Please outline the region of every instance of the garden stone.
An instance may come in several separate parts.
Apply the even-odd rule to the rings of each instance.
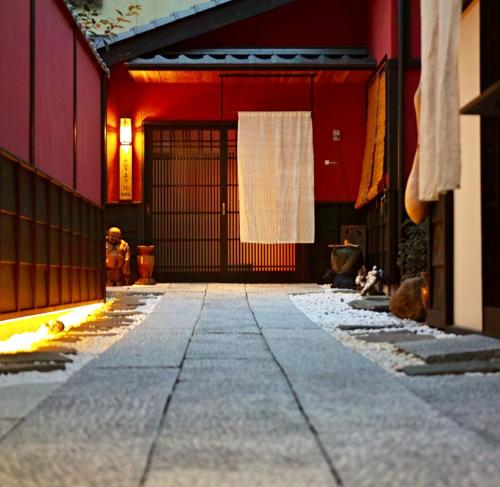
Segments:
[[[422,277],[408,278],[402,282],[398,290],[391,296],[389,304],[390,311],[397,317],[421,322],[425,320],[426,314],[421,295],[421,290],[425,283]]]

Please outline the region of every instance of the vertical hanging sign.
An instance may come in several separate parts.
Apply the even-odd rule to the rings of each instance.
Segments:
[[[120,186],[120,190],[119,194],[120,200],[132,200],[133,196],[132,191],[132,145],[120,145],[119,175]]]

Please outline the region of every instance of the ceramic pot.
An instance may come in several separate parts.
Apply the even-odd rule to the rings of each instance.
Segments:
[[[152,277],[153,272],[155,263],[154,251],[155,249],[154,245],[140,245],[136,247],[138,251],[137,262],[138,272],[140,277],[136,282],[136,284],[143,285],[152,285],[157,283]]]
[[[340,288],[355,289],[355,278],[359,269],[363,263],[363,255],[361,249],[358,245],[351,244],[346,240],[343,245],[328,245],[332,249],[330,257],[331,269],[335,275],[333,282],[334,286]]]

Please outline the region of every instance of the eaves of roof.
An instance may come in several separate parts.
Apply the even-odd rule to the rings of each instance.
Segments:
[[[376,61],[368,55],[367,49],[362,47],[355,48],[281,49],[214,49],[171,51],[163,52],[152,57],[145,57],[137,58],[127,63],[128,70],[143,70],[147,69],[160,70],[191,69],[257,69],[261,68],[308,69],[373,69],[376,65]]]
[[[233,0],[209,0],[209,1],[202,3],[181,11],[174,12],[167,16],[153,20],[149,23],[133,27],[126,31],[119,33],[108,40],[100,39],[96,40],[96,48],[99,49],[118,43],[124,40],[155,29],[169,25],[177,21],[204,11],[209,10],[215,7],[232,1]]]
[[[234,23],[294,2],[296,0],[211,0],[182,11],[176,12],[166,17],[154,20],[147,24],[135,27],[125,32],[121,33],[106,41],[100,41],[96,44],[100,54],[108,66],[133,59],[168,47],[172,45]]]

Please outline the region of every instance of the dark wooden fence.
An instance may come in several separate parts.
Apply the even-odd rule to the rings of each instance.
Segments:
[[[453,193],[449,192],[445,195],[441,195],[438,202],[432,204],[429,219],[430,230],[429,235],[429,265],[428,263],[430,282],[430,301],[427,320],[430,325],[441,328],[453,325],[454,321],[453,314],[453,269],[454,265],[453,246]]]
[[[105,295],[104,250],[104,223],[103,209],[69,188],[63,186],[42,173],[18,160],[4,151],[0,151],[0,320],[38,312],[43,312],[78,304],[103,300]]]

